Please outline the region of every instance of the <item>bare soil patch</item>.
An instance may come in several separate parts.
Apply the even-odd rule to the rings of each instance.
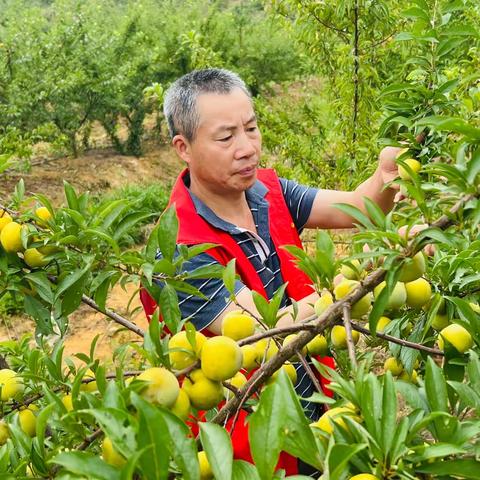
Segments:
[[[89,191],[93,193],[100,193],[129,184],[144,184],[156,181],[167,184],[173,180],[182,168],[182,164],[173,151],[168,147],[158,147],[148,150],[143,157],[124,156],[119,155],[110,150],[97,150],[76,158],[67,157],[55,159],[46,159],[40,163],[35,162],[29,172],[21,172],[9,171],[0,177],[0,198],[9,198],[19,180],[23,177],[27,192],[44,194],[56,205],[62,204],[64,200],[63,189],[63,180],[67,181],[80,191]]]

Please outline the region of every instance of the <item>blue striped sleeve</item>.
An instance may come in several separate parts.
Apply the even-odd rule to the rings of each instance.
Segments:
[[[206,299],[183,292],[177,291],[182,319],[188,319],[195,327],[199,331],[207,327],[226,308],[229,301],[229,293],[221,279],[189,279],[185,281],[200,291],[208,298]],[[192,271],[200,267],[204,267],[219,263],[216,259],[207,253],[203,253],[191,259],[183,264],[183,271],[188,272]],[[243,283],[237,280],[235,284],[235,293],[238,294],[245,287]]]
[[[299,232],[303,229],[310,215],[315,197],[318,191],[316,188],[301,185],[294,181],[281,178],[279,178],[285,200],[295,225]]]

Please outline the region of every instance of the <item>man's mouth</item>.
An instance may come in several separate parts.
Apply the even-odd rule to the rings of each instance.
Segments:
[[[257,163],[253,165],[249,166],[237,171],[237,174],[243,176],[249,176],[255,173],[257,167]]]

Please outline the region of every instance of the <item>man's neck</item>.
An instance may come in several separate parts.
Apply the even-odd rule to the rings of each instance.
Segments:
[[[189,190],[207,206],[220,218],[239,227],[245,228],[252,231],[256,231],[251,212],[247,202],[245,192],[229,192],[229,194],[213,192],[204,188],[192,179]]]

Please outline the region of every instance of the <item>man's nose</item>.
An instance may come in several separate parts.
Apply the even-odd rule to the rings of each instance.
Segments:
[[[240,158],[250,157],[256,153],[255,140],[251,138],[244,132],[237,136],[235,156],[236,159],[242,159]]]

